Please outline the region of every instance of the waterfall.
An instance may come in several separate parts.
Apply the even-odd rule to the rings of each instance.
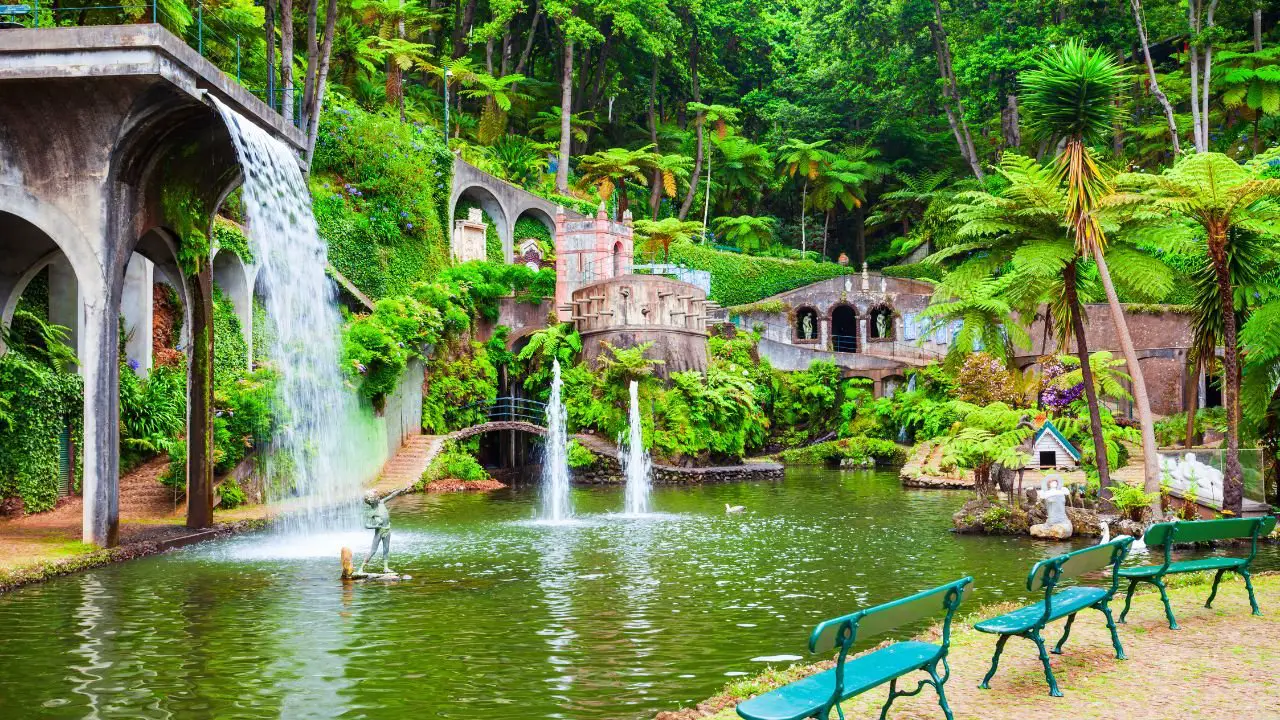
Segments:
[[[342,319],[338,308],[336,286],[326,274],[327,248],[318,235],[307,185],[295,156],[285,145],[211,96],[228,129],[245,174],[242,192],[248,233],[265,292],[264,303],[270,328],[267,354],[278,375],[275,410],[280,424],[266,453],[269,500],[291,499],[292,512],[286,522],[292,530],[315,530],[323,512],[357,501],[363,480],[377,470],[378,448],[367,436],[369,425],[353,392],[346,388],[340,367]]]
[[[626,482],[625,499],[625,513],[629,515],[647,514],[651,482],[651,461],[642,441],[642,432],[638,394],[638,383],[632,379],[630,384],[629,427],[626,445],[626,452],[619,454]]]
[[[546,410],[548,433],[543,463],[542,506],[541,520],[551,522],[561,522],[571,519],[572,515],[569,498],[569,477],[567,441],[567,416],[561,397],[562,385],[561,372],[558,360],[553,360],[553,376],[550,399]]]

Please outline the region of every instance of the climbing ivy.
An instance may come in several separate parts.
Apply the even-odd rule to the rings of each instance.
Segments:
[[[543,223],[535,219],[527,217],[522,217],[517,220],[514,229],[514,238],[513,245],[518,253],[519,244],[526,239],[531,238],[536,240],[539,248],[543,254],[544,259],[552,259],[555,255],[554,241],[551,233]]]
[[[460,341],[448,347],[436,349],[427,365],[427,381],[424,387],[423,410],[423,429],[430,433],[442,433],[485,422],[489,406],[497,396],[497,372],[484,345],[478,342]]]
[[[248,365],[248,349],[244,340],[241,324],[233,303],[215,283],[213,291],[214,363],[213,375],[215,387],[224,386],[243,374]]]
[[[161,194],[161,204],[165,217],[178,237],[177,260],[179,266],[185,275],[192,276],[198,274],[208,261],[210,250],[209,240],[204,228],[208,227],[208,217],[203,204],[192,190],[178,183],[170,183],[163,186]]]
[[[374,300],[410,292],[413,283],[429,279],[449,264],[448,222],[444,199],[449,197],[453,157],[437,135],[416,126],[368,112],[337,97],[331,110],[322,115],[311,182],[314,210],[320,234],[328,243],[330,264]]]
[[[0,359],[0,506],[9,504],[6,500],[18,498],[26,512],[38,512],[51,509],[57,498],[59,480],[61,437],[69,427],[74,446],[82,447],[82,409],[83,387],[78,374],[53,368],[12,346]]]
[[[227,219],[219,216],[215,218],[213,229],[214,244],[221,250],[231,252],[241,259],[244,263],[249,264],[254,262],[254,256],[246,236],[239,226]]]

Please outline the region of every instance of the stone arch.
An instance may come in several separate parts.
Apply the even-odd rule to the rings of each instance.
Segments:
[[[900,390],[905,388],[907,384],[906,378],[901,375],[887,375],[881,381],[881,388],[880,397],[892,397]]]
[[[616,241],[612,249],[611,258],[612,262],[611,273],[611,277],[618,277],[623,275],[624,264],[623,255],[624,248],[622,241]]]
[[[856,308],[851,304],[841,302],[832,307],[830,313],[830,328],[832,349],[837,352],[855,353],[859,351],[860,342],[859,319]]]
[[[457,207],[464,200],[469,200],[477,203],[488,214],[498,233],[503,247],[504,259],[509,262],[513,256],[514,252],[512,234],[515,221],[496,195],[487,188],[479,184],[470,184],[457,191],[451,210],[451,220],[448,232],[453,232],[453,220],[457,220]]]
[[[533,218],[545,226],[552,238],[554,239],[556,227],[554,218],[542,208],[534,206],[528,206],[520,208],[513,223],[528,216]]]
[[[255,282],[251,266],[245,264],[238,255],[230,251],[214,250],[212,261],[212,274],[214,284],[231,302],[235,309],[247,352],[247,361],[251,367],[253,354],[253,335],[252,331],[253,315],[253,293]]]
[[[818,343],[820,331],[819,324],[819,314],[814,307],[805,305],[795,309],[792,333],[792,342],[797,343]]]
[[[893,307],[887,303],[878,303],[869,309],[867,315],[867,341],[889,341],[896,340],[896,320],[897,314]]]

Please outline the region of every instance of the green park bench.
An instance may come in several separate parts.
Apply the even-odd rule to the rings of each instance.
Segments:
[[[737,705],[737,714],[747,720],[802,720],[806,718],[829,718],[833,707],[842,719],[839,703],[886,683],[890,683],[889,697],[880,714],[883,720],[896,697],[918,695],[927,684],[935,687],[940,705],[948,720],[954,718],[943,689],[951,671],[947,662],[952,618],[961,601],[965,587],[973,581],[969,576],[942,586],[819,624],[810,635],[809,650],[814,653],[840,649],[835,667],[788,684]],[[856,640],[870,637],[945,611],[941,644],[912,641],[896,642],[854,659],[847,658]],[[897,678],[922,669],[930,676],[921,680],[914,691],[897,691]],[[936,665],[943,663],[944,674],[939,676]]]
[[[1027,589],[1031,592],[1044,591],[1045,599],[1032,605],[974,624],[974,630],[999,635],[990,669],[978,687],[989,690],[989,682],[996,673],[1000,657],[1009,638],[1015,636],[1028,638],[1035,642],[1052,697],[1061,697],[1041,632],[1049,623],[1067,617],[1063,635],[1052,652],[1059,655],[1068,638],[1077,613],[1085,609],[1097,609],[1105,615],[1117,659],[1126,659],[1109,606],[1119,584],[1118,569],[1133,539],[1125,536],[1110,542],[1041,561],[1034,566],[1028,576]],[[1110,566],[1113,574],[1110,587],[1073,586],[1054,592],[1059,582]]]
[[[1257,553],[1259,538],[1267,536],[1276,528],[1276,516],[1159,523],[1148,529],[1143,540],[1150,547],[1164,546],[1164,558],[1162,564],[1127,568],[1119,571],[1119,577],[1129,580],[1124,607],[1119,620],[1124,623],[1138,582],[1150,582],[1158,588],[1163,602],[1170,629],[1178,629],[1163,578],[1170,574],[1215,570],[1216,574],[1210,594],[1205,604],[1208,609],[1216,596],[1221,578],[1228,570],[1243,576],[1254,616],[1261,615],[1252,584],[1249,568]],[[1244,538],[1251,539],[1250,551],[1246,557],[1216,556],[1177,562],[1172,561],[1172,548],[1175,542],[1190,543]]]

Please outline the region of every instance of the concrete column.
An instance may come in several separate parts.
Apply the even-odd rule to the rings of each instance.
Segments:
[[[830,320],[826,317],[819,317],[819,347],[824,348],[829,348],[830,332]]]
[[[60,256],[49,265],[49,321],[54,324],[63,326],[68,329],[67,345],[76,351],[77,357],[84,358],[84,334],[82,330],[85,320],[83,311],[85,307],[75,272],[65,256]]]
[[[135,372],[144,377],[152,367],[153,351],[153,338],[152,329],[154,310],[154,265],[150,260],[134,252],[126,269],[122,298],[121,312],[125,320],[126,341],[125,346],[127,360],[136,363]]]
[[[102,296],[84,306],[83,351],[80,355],[80,367],[84,382],[83,459],[82,493],[83,497],[82,534],[84,542],[106,547],[116,546],[118,539],[119,419],[118,390],[118,316]]]
[[[213,362],[212,272],[207,262],[204,269],[188,279],[190,313],[193,341],[190,345],[188,385],[187,476],[188,503],[187,528],[209,528],[213,522],[214,493],[213,480],[213,425],[212,420]]]

